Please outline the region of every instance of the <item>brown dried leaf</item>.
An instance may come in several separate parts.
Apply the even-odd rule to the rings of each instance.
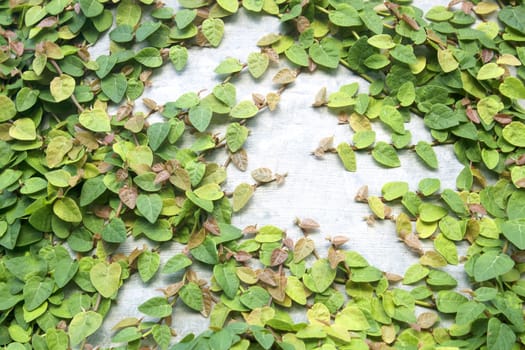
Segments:
[[[477,112],[477,110],[473,109],[469,104],[466,108],[466,114],[469,120],[476,124],[480,124],[480,118]]]
[[[438,314],[434,312],[422,312],[417,318],[417,324],[420,328],[424,329],[428,329],[432,327],[436,322],[438,322],[439,318]]]
[[[288,252],[285,250],[281,248],[277,248],[272,251],[270,262],[270,266],[272,266],[272,267],[281,265],[287,260],[288,256]]]
[[[158,173],[157,174],[154,180],[154,184],[159,184],[163,183],[169,179],[171,175],[167,170],[163,170]]]
[[[204,317],[208,317],[210,314],[212,307],[213,297],[209,289],[210,288],[201,288],[201,289],[203,296],[203,308],[201,312],[201,313]]]
[[[368,199],[368,187],[369,186],[365,185],[360,188],[359,189],[355,197],[354,198],[356,202],[364,202],[366,203]]]
[[[240,150],[230,155],[232,163],[236,166],[235,167],[241,171],[246,171],[248,164],[248,156],[245,150],[244,149],[240,149]]]
[[[277,107],[278,104],[280,100],[280,95],[276,93],[271,92],[267,94],[266,98],[266,102],[270,111],[274,111]]]
[[[403,241],[407,246],[409,248],[413,251],[420,255],[423,255],[424,253],[422,244],[418,237],[418,236],[413,233],[408,233],[403,239]]]
[[[297,74],[297,72],[292,70],[288,68],[283,68],[285,69],[282,69],[276,73],[272,80],[274,84],[289,84],[295,81]]]
[[[311,105],[314,107],[319,107],[323,106],[328,103],[327,95],[327,91],[326,87],[322,87],[316,94],[314,103]]]
[[[275,63],[279,63],[279,56],[272,48],[266,47],[261,50],[261,52],[264,54],[269,58],[269,60]]]
[[[260,109],[266,104],[265,98],[262,94],[256,93],[252,93],[252,100],[259,110]]]
[[[298,240],[295,245],[294,250],[294,257],[293,261],[294,263],[298,263],[308,256],[314,251],[315,247],[314,241],[308,238],[304,237]]]
[[[296,27],[298,32],[301,33],[302,33],[307,30],[310,26],[310,21],[304,16],[298,16],[296,20]]]
[[[273,175],[271,170],[267,168],[258,168],[254,170],[251,173],[252,178],[257,182],[266,183],[270,182],[274,180]]]
[[[106,220],[110,218],[112,210],[114,210],[109,206],[94,206],[92,209],[93,213],[98,217]]]
[[[493,59],[494,55],[494,51],[489,49],[482,49],[481,54],[481,58],[483,63],[487,63],[491,61]]]
[[[218,225],[217,221],[214,217],[210,216],[204,221],[203,226],[207,231],[214,235],[220,235],[220,229]]]
[[[203,242],[206,237],[206,230],[202,228],[202,229],[193,232],[191,235],[187,244],[187,249],[192,249],[198,246]]]
[[[153,100],[149,98],[143,98],[142,100],[145,106],[151,110],[155,110],[155,111],[159,109],[159,105]]]
[[[129,187],[126,185],[119,190],[119,198],[122,202],[122,203],[128,207],[128,208],[133,209],[136,207],[136,201],[138,196],[138,192],[137,188],[133,186]]]
[[[133,264],[138,257],[146,250],[146,246],[144,245],[142,249],[136,248],[130,253],[127,257],[128,264],[133,265]]]
[[[257,225],[249,225],[244,228],[242,232],[245,235],[253,235],[258,233],[259,231],[257,227]]]
[[[185,169],[181,168],[176,168],[173,175],[169,179],[172,184],[176,187],[181,189],[185,191],[187,190],[191,190],[191,182],[190,177],[188,173]]]
[[[263,270],[258,270],[256,271],[258,280],[272,287],[276,287],[277,286],[276,279],[277,281],[277,276],[275,276],[275,272],[268,268]]]
[[[395,283],[403,280],[403,276],[398,275],[398,274],[387,272],[384,274],[388,281]]]
[[[301,219],[297,218],[295,222],[296,225],[303,230],[307,231],[319,229],[320,227],[320,225],[314,220],[309,218],[303,219]]]
[[[341,262],[345,261],[346,256],[344,252],[340,250],[337,250],[332,247],[330,247],[328,251],[328,260],[332,269],[335,269]]]
[[[46,18],[45,18],[38,23],[37,27],[42,28],[49,28],[55,26],[58,22],[58,18],[55,16],[50,16]]]
[[[338,236],[330,237],[328,239],[331,243],[333,246],[338,247],[344,244],[349,241],[349,238],[345,236],[340,235],[336,235]]]
[[[287,282],[287,279],[285,275],[280,275],[275,277],[276,285],[275,287],[268,287],[267,290],[275,301],[279,302],[284,302],[284,301],[286,297],[285,291]]]
[[[497,114],[494,116],[494,120],[503,125],[510,124],[512,121],[512,115],[511,115],[500,113],[501,114]]]
[[[417,31],[421,28],[419,26],[418,23],[414,19],[410,17],[405,14],[402,14],[401,16],[401,20],[405,22],[413,29]]]
[[[275,182],[277,185],[281,185],[284,183],[286,176],[287,178],[287,173],[283,174],[277,174],[276,172],[275,177]]]
[[[243,251],[239,251],[234,254],[234,256],[235,260],[239,262],[244,262],[249,261],[252,257],[250,253]]]
[[[184,285],[185,283],[185,281],[179,281],[179,282],[172,284],[168,285],[165,289],[160,289],[167,298],[171,297],[177,294]]]

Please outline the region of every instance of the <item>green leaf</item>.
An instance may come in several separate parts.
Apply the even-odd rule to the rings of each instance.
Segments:
[[[325,67],[334,69],[338,67],[339,63],[339,42],[335,39],[329,37],[325,37],[320,43],[314,43],[309,49],[309,54],[313,61],[318,64]]]
[[[344,166],[347,171],[354,172],[357,170],[355,153],[348,143],[343,142],[338,145],[336,149],[339,156]]]
[[[456,313],[459,307],[464,303],[468,301],[466,297],[456,292],[452,291],[440,291],[437,295],[436,305],[438,310],[443,313]]]
[[[69,181],[71,178],[71,174],[63,169],[59,169],[59,170],[52,171],[45,173],[45,176],[48,182],[52,185],[58,187],[68,187],[69,185]],[[3,187],[0,185],[0,190]],[[0,184],[3,183],[0,180]]]
[[[176,71],[180,71],[186,66],[188,58],[188,52],[186,48],[179,45],[175,45],[169,48],[169,57]]]
[[[202,199],[211,201],[221,199],[224,195],[224,194],[219,185],[215,183],[210,183],[202,186],[194,190],[195,195]]]
[[[230,83],[225,83],[217,85],[216,85],[213,90],[213,94],[217,99],[225,104],[230,107],[234,106],[236,102],[236,89],[234,85]]]
[[[309,272],[303,276],[303,282],[307,288],[316,293],[322,293],[330,287],[334,280],[336,274],[336,270],[331,267],[327,259],[320,259],[314,262]]]
[[[408,81],[401,85],[401,86],[398,91],[396,96],[399,101],[400,101],[400,105],[404,107],[407,107],[413,104],[415,100],[416,95],[415,88],[413,82],[409,81]]]
[[[382,49],[391,49],[395,47],[396,45],[392,38],[389,34],[378,34],[380,35],[375,35],[367,39],[367,43],[377,48]]]
[[[525,250],[525,218],[509,220],[502,223],[501,228],[503,235],[513,244],[520,250]]]
[[[158,318],[162,318],[167,317],[172,315],[173,308],[165,297],[154,297],[149,299],[145,302],[138,306],[138,310],[143,313],[149,316]]]
[[[151,47],[146,47],[137,52],[134,58],[136,61],[149,68],[156,68],[161,66],[163,62],[159,50],[155,48]]]
[[[457,116],[452,109],[445,105],[440,103],[435,103],[431,108],[429,113],[425,115],[424,121],[425,125],[431,129],[442,130],[450,128],[458,125],[459,123]]]
[[[233,259],[228,262],[223,264],[215,265],[213,269],[213,275],[217,283],[222,289],[224,293],[228,298],[233,299],[235,296],[240,285],[240,281],[236,274],[236,267]]]
[[[227,58],[221,62],[214,70],[215,73],[223,75],[224,74],[229,74],[236,73],[242,70],[243,66],[241,64],[238,59],[232,58]]]
[[[170,131],[170,124],[166,122],[162,122],[160,123],[154,123],[149,126],[147,130],[148,143],[152,151],[157,151],[169,135]]]
[[[77,223],[82,221],[82,214],[77,204],[73,199],[68,197],[64,197],[64,198],[56,200],[53,205],[53,211],[56,216],[62,220],[68,222]]]
[[[521,147],[525,147],[525,124],[518,121],[514,121],[504,127],[502,134],[505,140],[511,144],[515,146]]]
[[[414,53],[413,47],[409,45],[404,45],[398,44],[393,48],[395,49],[390,50],[390,55],[398,61],[410,65],[416,64],[417,63],[417,59]]]
[[[387,66],[391,63],[389,59],[385,55],[381,54],[373,54],[365,59],[363,62],[365,66],[369,68],[374,70],[378,70],[383,68]]]
[[[480,117],[485,124],[490,125],[493,121],[496,114],[504,108],[504,105],[499,97],[500,96],[492,95],[483,98],[478,101],[477,106],[477,110]]]
[[[0,95],[0,122],[8,121],[14,117],[15,117],[16,113],[17,113],[15,103],[8,97],[4,95]]]
[[[35,124],[33,120],[29,118],[22,118],[15,120],[9,130],[9,136],[16,140],[27,141],[31,141],[37,138],[36,128]]]
[[[122,273],[122,269],[121,265],[117,262],[112,263],[108,264],[104,262],[99,262],[93,266],[89,272],[90,281],[95,288],[102,296],[106,298],[110,298],[118,291],[120,284],[120,278]]]
[[[231,109],[230,115],[232,118],[243,119],[250,118],[254,116],[258,113],[259,110],[252,101],[248,100],[245,100],[240,102]]]
[[[152,327],[151,331],[152,331],[153,338],[160,348],[162,350],[167,350],[170,344],[172,337],[172,331],[170,327],[164,324],[160,325],[157,324]]]
[[[438,160],[433,148],[430,144],[424,141],[420,141],[416,144],[415,149],[416,153],[420,158],[420,159],[424,161],[426,165],[433,169],[438,169]]]
[[[219,261],[218,252],[216,246],[214,242],[210,237],[206,237],[202,244],[190,250],[191,253],[194,258],[199,261],[211,265],[216,265]]]
[[[397,167],[401,166],[401,164],[397,154],[394,148],[390,145],[382,141],[378,141],[372,151],[372,155],[375,160],[379,163],[385,166],[390,167]]]
[[[54,281],[49,278],[42,279],[41,277],[37,276],[33,276],[26,281],[23,289],[24,303],[24,308],[28,311],[33,311],[45,302],[51,295],[54,289]]]
[[[257,52],[253,52],[248,55],[247,64],[248,62],[248,69],[251,75],[256,79],[260,77],[264,74],[268,67],[269,63],[269,59],[267,55]]]
[[[482,66],[478,72],[476,77],[478,80],[482,80],[495,79],[500,77],[504,74],[505,70],[505,69],[497,65],[496,63],[491,62]]]
[[[82,187],[80,198],[80,206],[83,207],[90,204],[103,194],[106,190],[106,186],[104,183],[104,176],[96,176],[98,177],[91,178],[85,181]]]
[[[300,46],[296,44],[295,44],[286,49],[285,52],[285,56],[293,63],[299,66],[306,67],[310,64],[309,63],[308,55],[305,49]]]
[[[502,323],[499,319],[495,317],[491,317],[488,322],[487,335],[487,350],[509,350],[513,349],[516,338],[514,331],[506,324]]]
[[[459,67],[459,64],[454,57],[453,52],[449,49],[439,49],[437,55],[439,64],[442,70],[446,73],[451,72],[455,70]]]
[[[184,304],[185,304],[192,309],[197,311],[201,311],[204,306],[204,300],[203,296],[202,291],[198,285],[194,282],[190,282],[184,286],[179,290],[179,295]]]
[[[427,276],[430,271],[429,269],[425,267],[420,264],[414,264],[409,267],[405,272],[403,280],[403,284],[408,285],[413,284],[421,280]]]
[[[469,301],[460,305],[457,310],[456,319],[456,323],[460,325],[468,324],[473,322],[479,317],[480,317],[485,310],[485,306],[481,303],[473,301]]]
[[[330,21],[334,24],[341,27],[351,27],[360,26],[362,23],[361,19],[357,11],[351,6],[347,4],[342,3],[342,4],[338,6],[336,10],[329,12],[328,16]]]
[[[239,4],[237,0],[217,0],[217,4],[222,8],[227,11],[231,13],[233,13],[237,12],[239,5]]]
[[[269,293],[264,289],[258,286],[251,286],[247,291],[242,294],[240,298],[240,302],[247,307],[253,310],[254,309],[266,306],[269,302],[271,297]]]
[[[146,22],[142,22],[136,31],[136,40],[140,42],[145,40],[152,35],[160,28],[162,24],[160,22],[148,21]]]
[[[420,219],[426,222],[433,222],[437,221],[447,215],[448,211],[444,208],[440,206],[429,203],[424,203],[419,206]]]
[[[120,25],[128,25],[131,27],[135,27],[140,21],[142,13],[142,10],[138,3],[132,0],[123,0],[118,4],[116,12],[116,22],[117,26]]]
[[[95,0],[79,0],[80,8],[86,17],[90,18],[95,17],[99,15],[103,12],[104,8],[104,7],[99,1]]]
[[[76,84],[74,78],[66,74],[62,74],[59,76],[54,78],[50,83],[50,91],[56,102],[60,102],[65,100],[69,98],[73,94]]]
[[[498,19],[502,22],[507,26],[521,33],[521,34],[525,34],[525,8],[522,4],[521,6],[508,6],[501,9],[498,13]]]
[[[146,218],[151,224],[154,224],[159,216],[162,210],[163,205],[162,198],[157,194],[141,194],[137,197],[136,206],[140,214]]]
[[[102,324],[103,318],[100,314],[94,311],[86,311],[78,313],[74,316],[69,325],[69,334],[71,345],[76,345],[80,343],[89,336],[97,331]]]
[[[82,126],[89,130],[96,132],[111,132],[111,127],[110,122],[108,114],[103,109],[95,109],[90,110],[86,110],[81,113],[79,117],[79,121]]]
[[[254,12],[259,12],[262,10],[265,3],[265,1],[263,0],[243,0],[242,3],[243,7],[248,10]]]
[[[16,108],[19,112],[23,112],[28,110],[36,104],[40,91],[38,90],[34,90],[28,87],[24,87],[19,90],[16,96],[15,102]]]
[[[203,34],[210,44],[215,47],[219,46],[224,34],[224,23],[221,19],[215,18],[208,18],[202,22],[201,29]]]
[[[127,88],[127,80],[123,73],[119,73],[117,74],[112,74],[104,78],[101,82],[101,86],[102,92],[106,95],[115,103],[119,104],[125,95]]]
[[[407,182],[399,181],[395,181],[393,182],[389,182],[383,185],[383,186],[381,191],[383,196],[386,201],[391,201],[402,197],[408,192],[409,188],[408,184]]]
[[[249,132],[248,128],[235,122],[228,125],[226,132],[226,142],[228,147],[231,152],[236,152],[241,149],[246,140],[248,136]]]
[[[193,126],[200,132],[204,132],[210,124],[212,117],[213,113],[212,109],[208,106],[204,105],[198,105],[190,108],[189,113],[189,119]]]
[[[65,287],[70,280],[77,274],[79,267],[78,261],[74,260],[73,261],[70,257],[68,252],[67,255],[62,257],[58,259],[55,268],[54,277],[56,285],[60,288]]]
[[[46,160],[48,168],[54,168],[60,165],[67,154],[73,147],[73,143],[72,139],[61,135],[52,138],[49,143],[46,150]]]
[[[110,220],[108,224],[105,225],[101,232],[102,239],[107,242],[116,243],[122,243],[126,241],[127,233],[126,227],[124,222],[122,219],[115,217]]]
[[[191,259],[189,259],[186,255],[182,254],[177,254],[170,258],[166,263],[162,270],[163,275],[164,274],[168,274],[175,273],[191,265],[192,263]]]
[[[523,82],[519,79],[515,77],[510,76],[506,77],[502,84],[500,84],[499,89],[502,95],[512,99],[525,99],[525,86]]]
[[[145,251],[140,254],[137,263],[140,279],[146,284],[155,275],[158,270],[160,266],[160,255],[156,252]]]
[[[233,211],[238,212],[246,205],[253,195],[254,191],[254,187],[252,185],[245,183],[240,183],[235,189],[233,193]]]
[[[379,116],[381,121],[390,127],[395,132],[399,134],[404,134],[405,132],[404,123],[404,119],[402,115],[395,107],[391,106],[384,106],[381,110]]]
[[[506,273],[512,269],[514,265],[514,261],[506,254],[495,251],[489,251],[482,254],[474,261],[474,265],[473,270],[474,278],[477,282],[481,282],[489,280],[497,277],[502,275]]]
[[[183,9],[179,11],[178,11],[175,16],[175,20],[176,24],[179,29],[183,29],[190,25],[196,17],[197,15],[197,11],[195,10]]]

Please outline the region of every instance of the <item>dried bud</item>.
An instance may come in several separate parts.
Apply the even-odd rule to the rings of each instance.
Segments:
[[[368,200],[368,187],[367,185],[363,185],[358,191],[355,197],[354,198],[356,202],[365,202],[365,204]]]

